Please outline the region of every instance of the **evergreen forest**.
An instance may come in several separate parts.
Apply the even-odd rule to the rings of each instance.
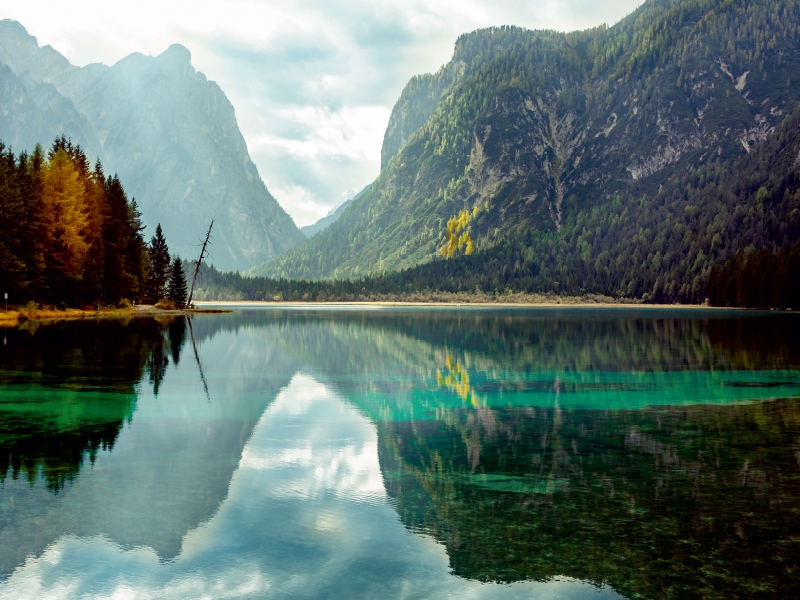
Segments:
[[[134,299],[143,293],[150,271],[150,260],[142,234],[143,228],[135,200],[129,199],[118,177],[105,175],[99,159],[92,168],[82,148],[61,135],[46,153],[38,144],[30,155],[24,152],[17,155],[0,143],[0,251],[0,287],[16,305],[30,301],[73,306],[98,302],[115,303],[123,299]]]
[[[384,139],[381,175],[331,226],[302,244],[246,273],[266,279],[229,285],[229,295],[295,298],[370,293],[410,294],[427,291],[503,294],[509,291],[576,296],[591,294],[627,301],[679,303],[731,302],[736,293],[721,296],[708,288],[713,271],[739,256],[753,257],[764,251],[779,261],[800,246],[800,180],[797,173],[800,150],[800,3],[795,0],[652,0],[615,25],[568,33],[499,26],[466,34],[457,41],[453,59],[437,73],[412,78],[395,106]],[[769,305],[787,306],[797,303],[789,293],[772,297]],[[776,264],[772,279],[793,266]],[[460,224],[457,238],[451,229],[454,218]]]

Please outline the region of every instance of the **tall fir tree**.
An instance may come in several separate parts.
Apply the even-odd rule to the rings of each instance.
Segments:
[[[36,144],[33,153],[23,161],[21,156],[18,167],[17,176],[25,203],[26,214],[24,232],[26,242],[22,250],[22,256],[27,268],[27,278],[28,284],[26,292],[27,298],[38,299],[47,288],[47,283],[45,277],[46,261],[45,254],[45,244],[46,236],[44,227],[42,198],[43,174],[45,163],[45,156],[41,144]]]
[[[148,255],[150,266],[150,271],[147,288],[147,294],[152,301],[156,302],[165,297],[167,289],[167,284],[169,280],[171,271],[171,263],[169,249],[160,224],[160,222],[157,226],[155,235],[151,239],[148,251]]]
[[[0,142],[0,233],[0,285],[3,291],[13,293],[24,288],[26,284],[26,266],[23,259],[21,250],[25,242],[25,221],[26,213],[23,198],[20,191],[16,175],[16,159],[10,150],[6,152],[4,147]]]
[[[171,273],[167,291],[167,297],[174,302],[177,308],[181,309],[185,308],[188,295],[187,282],[183,267],[183,263],[179,256],[176,256],[172,264]]]

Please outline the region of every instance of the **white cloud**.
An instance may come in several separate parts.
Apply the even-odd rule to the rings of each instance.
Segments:
[[[633,10],[641,0],[434,0],[405,2],[382,0],[229,0],[223,3],[180,0],[142,0],[132,3],[92,0],[19,2],[0,0],[0,18],[17,19],[43,44],[50,44],[79,66],[98,61],[111,64],[135,51],[156,55],[177,41],[191,50],[195,67],[220,84],[236,108],[238,121],[261,174],[270,190],[301,226],[314,221],[339,202],[346,189],[361,189],[378,175],[383,134],[392,105],[411,75],[434,71],[449,59],[456,38],[462,33],[493,25],[512,24],[531,28],[576,29],[614,21]],[[305,194],[283,192],[303,187]]]

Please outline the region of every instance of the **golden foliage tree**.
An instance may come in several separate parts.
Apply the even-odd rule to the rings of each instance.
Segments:
[[[89,213],[86,200],[86,188],[78,171],[69,156],[63,149],[59,149],[44,168],[42,182],[43,219],[47,238],[45,241],[49,264],[58,268],[63,276],[74,279],[80,278],[83,265],[89,246],[86,240],[87,228],[89,224]]]
[[[474,247],[474,243],[469,233],[466,229],[472,216],[468,210],[462,210],[459,214],[448,221],[444,234],[445,238],[445,243],[440,249],[441,257],[448,258],[453,256],[457,250],[463,249],[466,255],[472,254]],[[473,211],[473,215],[477,214],[477,208]]]

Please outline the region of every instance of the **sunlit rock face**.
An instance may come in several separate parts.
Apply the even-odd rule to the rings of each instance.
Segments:
[[[17,150],[32,149],[37,141],[47,146],[56,135],[64,134],[83,146],[92,160],[99,155],[109,173],[117,172],[129,194],[135,197],[146,223],[153,230],[161,222],[172,251],[189,258],[197,253],[196,244],[214,218],[212,262],[221,269],[245,269],[285,251],[305,238],[267,190],[249,156],[243,136],[239,131],[233,107],[219,86],[194,69],[188,49],[175,44],[155,58],[134,53],[113,66],[91,65],[76,68],[50,46],[40,47],[18,22],[0,21],[0,118],[0,139]]]

